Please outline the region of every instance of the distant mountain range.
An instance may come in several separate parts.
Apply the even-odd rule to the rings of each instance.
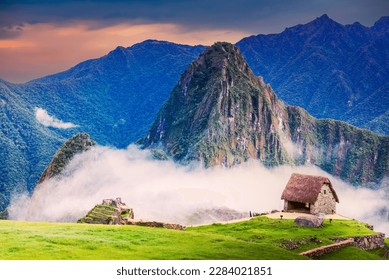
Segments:
[[[83,62],[64,72],[32,81],[24,84],[13,84],[0,80],[0,175],[0,210],[6,206],[13,192],[32,191],[43,171],[59,146],[76,132],[87,131],[99,144],[124,148],[145,134],[181,73],[204,50],[203,46],[188,46],[159,41],[149,40],[128,48],[119,47],[103,57]],[[76,127],[65,129],[45,126],[36,119],[36,108],[40,108],[56,119],[72,123]]]
[[[258,159],[268,166],[287,164],[301,164],[310,163],[319,166],[326,171],[356,184],[361,184],[373,181],[379,182],[384,176],[389,176],[389,137],[378,135],[367,130],[362,130],[341,121],[315,119],[303,109],[295,106],[287,106],[278,98],[269,85],[265,84],[262,79],[254,75],[238,48],[228,43],[217,43],[205,51],[183,74],[178,84],[173,90],[169,98],[159,113],[148,134],[139,142],[145,148],[161,148],[176,160],[183,162],[200,161],[206,166],[222,165],[228,167],[253,159]]]
[[[349,25],[342,25],[324,15],[309,23],[288,28],[280,34],[262,35],[253,36],[243,39],[236,44],[241,50],[248,63],[256,75],[263,76],[266,82],[270,83],[281,99],[289,104],[303,107],[311,114],[318,118],[331,118],[345,121],[351,124],[377,132],[385,135],[389,135],[389,17],[383,17],[369,28],[357,23]]]
[[[189,46],[153,40],[149,40],[127,48],[119,47],[103,57],[83,62],[67,71],[21,84],[13,84],[0,80],[0,175],[0,209],[4,208],[13,192],[27,191],[31,192],[43,171],[59,146],[68,138],[78,132],[85,131],[100,144],[123,148],[145,135],[157,114],[179,79],[180,75],[204,50],[205,46]],[[264,76],[265,82],[269,82],[282,99],[289,104],[302,106],[315,116],[342,119],[359,126],[369,128],[380,133],[389,134],[388,121],[388,17],[380,19],[373,27],[369,28],[356,24],[343,26],[333,21],[324,15],[310,23],[290,28],[279,34],[253,36],[236,43],[256,75]],[[73,124],[70,128],[51,127],[36,118],[37,109],[48,114],[47,118],[56,119]]]

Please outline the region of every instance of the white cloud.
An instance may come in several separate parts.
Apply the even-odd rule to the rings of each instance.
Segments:
[[[285,166],[269,169],[265,168],[257,161],[252,161],[230,169],[220,168],[221,167],[206,169],[196,166],[184,167],[169,161],[160,161],[152,160],[149,152],[139,150],[131,145],[127,150],[115,150],[103,147],[97,147],[75,157],[68,166],[61,178],[51,179],[36,192],[32,198],[22,195],[14,198],[9,209],[11,219],[57,221],[75,221],[87,213],[94,205],[101,203],[102,199],[120,197],[129,206],[134,208],[136,218],[175,222],[188,224],[188,216],[201,209],[209,209],[215,207],[226,207],[239,211],[263,212],[282,208],[281,194],[292,172],[297,172],[306,174],[328,176],[333,183],[339,197],[338,213],[373,224],[376,229],[389,233],[389,198],[384,189],[378,191],[353,187],[335,178],[316,167],[311,166],[297,167]]]
[[[52,127],[62,129],[66,129],[78,127],[78,126],[70,122],[64,122],[52,116],[50,116],[46,110],[38,107],[36,108],[35,109],[35,117],[38,122],[47,127]]]

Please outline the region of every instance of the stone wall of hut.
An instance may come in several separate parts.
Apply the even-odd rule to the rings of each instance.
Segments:
[[[310,211],[312,215],[313,214],[321,213],[328,214],[332,214],[336,213],[336,201],[334,196],[329,185],[330,184],[323,184],[323,185],[316,201],[314,205],[311,205]]]

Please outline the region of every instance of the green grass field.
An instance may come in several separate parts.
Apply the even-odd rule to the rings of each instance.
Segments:
[[[308,249],[332,243],[328,238],[374,234],[374,232],[366,228],[364,224],[356,221],[335,220],[331,223],[325,221],[324,227],[315,229],[299,227],[293,224],[293,220],[281,220],[258,217],[250,221],[231,224],[216,224],[205,226],[188,228],[182,231],[136,226],[121,226],[32,222],[8,221],[0,221],[0,259],[11,260],[43,259],[47,260],[58,259],[65,260],[70,259],[83,260],[90,259],[94,260],[113,259],[217,259],[307,259],[297,254]],[[324,257],[331,259],[379,259],[383,250],[368,252],[352,247],[348,247]],[[316,237],[321,243],[314,242]]]

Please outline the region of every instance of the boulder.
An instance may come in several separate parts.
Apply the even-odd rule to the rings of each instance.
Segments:
[[[296,218],[294,222],[296,225],[308,227],[319,227],[323,225],[323,223],[324,219],[316,216],[300,216]]]
[[[315,215],[315,216],[319,218],[324,220],[325,218],[325,214],[321,212],[320,212]]]

